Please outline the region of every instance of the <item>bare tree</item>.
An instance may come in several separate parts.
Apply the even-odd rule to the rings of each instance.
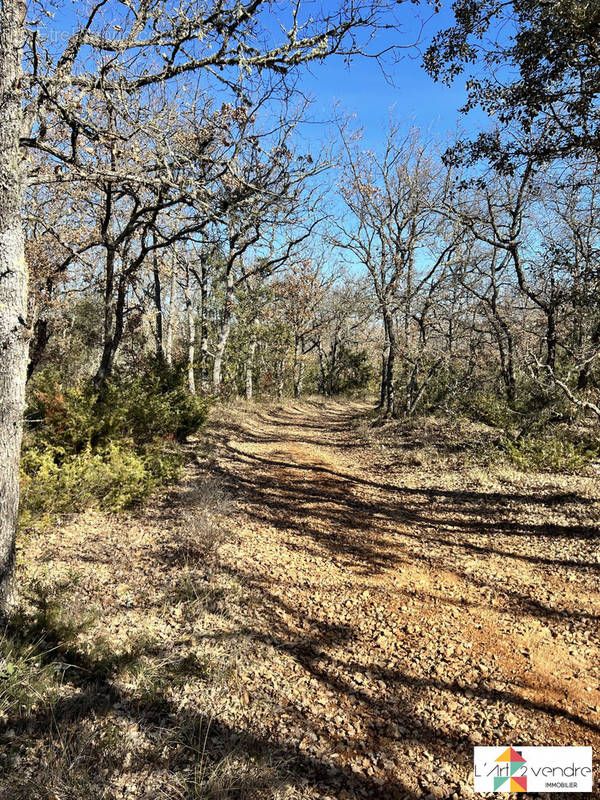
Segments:
[[[431,279],[453,245],[447,243],[424,270],[417,268],[417,254],[429,241],[439,224],[436,208],[440,199],[436,196],[442,186],[440,168],[415,129],[403,135],[397,126],[392,125],[382,155],[361,151],[359,145],[360,139],[341,128],[345,149],[344,172],[341,179],[341,194],[349,213],[340,223],[334,241],[348,252],[351,258],[364,266],[371,278],[380,311],[384,335],[382,362],[380,406],[391,416],[396,410],[395,386],[396,357],[402,347],[403,355],[410,357],[410,328],[416,296]],[[397,317],[401,312],[401,327],[399,331]]]
[[[294,5],[277,41],[268,32],[277,28],[266,23],[266,2],[236,2],[214,6],[195,1],[183,6],[164,0],[126,2],[103,0],[81,8],[81,18],[59,53],[41,24],[26,25],[26,5],[20,0],[2,0],[0,14],[0,180],[4,189],[0,198],[0,301],[2,309],[0,345],[3,355],[0,376],[0,402],[3,412],[0,434],[0,457],[4,466],[0,488],[0,608],[7,611],[14,556],[14,543],[18,498],[18,464],[30,324],[27,320],[27,274],[21,213],[24,182],[22,148],[40,148],[57,162],[75,171],[82,169],[81,153],[112,137],[110,116],[99,120],[89,99],[101,89],[115,105],[126,106],[133,91],[144,92],[148,87],[201,72],[239,94],[244,76],[273,72],[288,73],[304,62],[323,58],[332,53],[350,54],[363,52],[387,10],[382,2],[363,3],[345,0],[330,12],[316,15],[312,7],[306,12],[299,2]],[[113,345],[108,346],[99,373],[105,374]],[[55,137],[57,125],[67,130],[67,136]],[[22,58],[25,38],[28,52]]]
[[[317,346],[317,331],[321,324],[319,312],[328,288],[333,281],[333,276],[324,272],[321,265],[308,258],[304,258],[290,264],[285,273],[274,285],[275,301],[280,309],[281,318],[291,332],[293,347],[292,379],[294,397],[299,397],[302,391],[306,363],[305,355]]]

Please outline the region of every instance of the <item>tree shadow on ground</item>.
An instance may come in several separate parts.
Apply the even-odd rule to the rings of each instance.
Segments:
[[[580,711],[565,709],[556,699],[532,700],[515,679],[511,688],[498,688],[489,678],[460,674],[443,676],[432,661],[420,666],[413,657],[422,654],[421,634],[435,639],[436,629],[415,635],[394,627],[395,650],[385,658],[375,640],[361,658],[357,657],[361,620],[326,618],[296,604],[296,577],[284,576],[275,587],[269,575],[257,576],[247,564],[218,567],[244,588],[246,605],[235,612],[219,609],[226,623],[220,631],[203,633],[203,639],[236,645],[242,655],[255,646],[263,647],[266,674],[234,721],[217,718],[192,699],[184,704],[175,690],[188,682],[213,679],[183,648],[174,653],[167,645],[141,641],[123,653],[84,651],[72,643],[59,621],[42,602],[39,615],[6,632],[18,642],[36,647],[47,664],[60,664],[63,691],[53,702],[13,714],[0,731],[14,758],[0,779],[0,799],[27,800],[56,796],[81,800],[111,798],[115,781],[130,781],[134,798],[266,800],[285,787],[309,787],[314,796],[384,800],[416,800],[434,789],[448,799],[466,779],[472,762],[473,733],[483,733],[482,745],[517,738],[522,743],[548,743],[538,739],[554,725],[567,724],[574,743],[598,741],[599,726]],[[560,492],[535,499],[521,493],[455,491],[390,486],[320,463],[302,463],[247,451],[236,444],[317,443],[327,452],[326,432],[334,449],[347,438],[351,418],[346,411],[324,414],[317,403],[320,418],[314,424],[296,412],[276,410],[264,417],[277,431],[254,433],[243,425],[218,432],[221,457],[216,470],[249,519],[280,531],[282,547],[347,571],[356,594],[364,582],[416,564],[436,574],[456,573],[472,590],[468,599],[451,596],[450,587],[441,587],[438,595],[421,587],[405,598],[415,614],[426,603],[459,608],[467,617],[489,606],[490,591],[513,619],[549,621],[558,632],[575,623],[586,627],[594,641],[596,614],[538,596],[539,584],[513,585],[495,564],[508,564],[533,574],[571,575],[593,584],[599,565],[586,563],[572,548],[597,541],[597,531],[580,523],[553,525],[528,523],[504,515],[505,504],[527,502],[550,507],[558,502]],[[202,555],[181,548],[177,528],[165,533],[163,550],[150,554],[156,571],[202,560]],[[163,667],[150,691],[128,686],[118,677],[124,668],[139,669],[149,660]],[[308,681],[284,690],[267,670],[276,658],[296,668],[289,672]],[[160,525],[172,517],[173,497],[167,495],[152,520]],[[19,768],[20,745],[36,750],[25,776]],[[520,539],[541,543],[537,554],[518,550]],[[486,728],[476,715],[484,708],[496,714]],[[509,712],[517,715],[517,723],[501,722]],[[481,520],[479,510],[484,506],[493,520]],[[228,690],[238,696],[242,689],[234,683]],[[267,712],[271,724],[256,724]],[[167,594],[168,602],[179,603],[176,594]],[[261,612],[256,618],[251,613],[253,603]],[[466,562],[477,567],[466,574]],[[438,778],[444,768],[453,774]],[[357,724],[347,727],[346,716]]]
[[[62,696],[11,716],[0,728],[0,740],[9,748],[9,764],[0,779],[0,799],[23,800],[57,797],[88,800],[121,796],[112,791],[123,776],[132,788],[124,793],[139,798],[207,799],[256,800],[276,796],[279,790],[308,783],[327,792],[343,789],[350,797],[412,800],[418,796],[397,778],[378,781],[320,756],[301,752],[294,742],[256,732],[247,716],[234,725],[219,720],[205,709],[191,704],[183,708],[170,692],[175,678],[191,678],[187,660],[173,660],[170,650],[141,644],[124,656],[105,653],[100,657],[88,654],[65,640],[65,632],[48,617],[7,629],[4,635],[36,648],[38,661],[62,667]],[[134,667],[149,657],[168,665],[157,688],[147,695],[125,687],[116,679],[123,666]],[[27,774],[20,772],[21,750],[37,750],[36,757],[28,759]],[[322,638],[344,638],[347,632],[341,627],[334,631],[321,630]],[[239,636],[258,638],[252,631],[238,630]],[[299,645],[298,652],[314,644],[311,638]],[[163,778],[158,795],[153,773]],[[434,732],[423,730],[420,735],[429,739]],[[301,714],[297,719],[307,727]],[[128,734],[135,729],[135,740]],[[332,737],[332,754],[336,743]]]
[[[243,512],[252,522],[279,530],[286,548],[340,566],[371,580],[418,562],[437,575],[453,572],[472,588],[470,599],[458,601],[449,595],[430,596],[429,602],[455,604],[458,608],[489,609],[491,595],[497,608],[520,624],[532,618],[552,624],[554,635],[560,636],[574,627],[585,632],[588,640],[598,646],[597,611],[566,604],[559,589],[545,593],[545,576],[551,576],[559,584],[567,578],[586,591],[595,589],[600,568],[594,553],[600,536],[596,525],[580,523],[575,509],[569,521],[536,523],[525,519],[532,505],[550,509],[565,502],[574,508],[594,501],[568,492],[552,491],[536,497],[508,487],[505,491],[450,490],[442,486],[420,489],[368,479],[324,462],[329,448],[337,449],[336,433],[350,430],[351,417],[338,415],[332,438],[320,441],[322,457],[298,450],[298,460],[288,456],[284,445],[275,452],[253,451],[251,445],[287,442],[300,446],[318,440],[319,431],[332,429],[326,424],[298,421],[297,415],[281,411],[266,416],[272,426],[267,436],[256,437],[242,428],[224,439],[224,456],[219,463],[220,477],[243,506]],[[339,657],[331,669],[322,666],[328,662],[327,647],[342,653],[351,644],[352,635],[337,636],[334,625],[326,642],[316,634],[307,641],[298,641],[298,633],[284,628],[295,609],[281,598],[287,593],[285,585],[274,595],[265,581],[254,586],[268,612],[268,634],[249,627],[243,629],[243,636],[254,638],[292,656],[311,675],[343,696],[351,695],[370,705],[371,713],[392,720],[401,702],[407,725],[419,718],[417,699],[431,691],[451,697],[469,692],[474,701],[514,711],[525,724],[519,738],[535,737],[537,730],[549,730],[561,720],[571,725],[582,743],[591,735],[598,742],[599,725],[584,712],[567,707],[558,698],[534,699],[516,682],[514,691],[481,679],[446,680],[435,675],[413,675],[405,668],[374,670],[387,688],[394,687],[394,701],[375,701],[339,675],[370,671],[363,664]],[[473,745],[467,734],[447,739],[454,745]],[[253,578],[242,570],[238,579],[251,583]],[[311,619],[308,624],[319,632],[319,622]],[[440,733],[436,730],[431,741],[439,743]],[[506,578],[514,573],[521,581]]]

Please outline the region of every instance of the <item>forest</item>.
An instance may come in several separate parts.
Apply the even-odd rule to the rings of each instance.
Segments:
[[[269,2],[265,0],[92,0],[77,4],[2,0],[0,14],[0,427],[0,799],[151,798],[409,799],[473,797],[473,746],[596,746],[600,745],[599,535],[600,509],[600,7],[590,0],[516,0]],[[401,92],[416,71],[445,93],[464,86],[453,132],[419,125],[398,106],[386,110],[387,124],[375,127],[359,92],[339,91],[324,115],[306,87],[342,61],[349,86],[373,62],[381,79],[380,97]],[[524,791],[512,778],[503,791]]]

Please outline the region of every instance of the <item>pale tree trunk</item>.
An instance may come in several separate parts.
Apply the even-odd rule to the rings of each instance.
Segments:
[[[414,379],[414,384],[413,389],[410,394],[409,402],[407,402],[406,412],[408,416],[412,415],[415,411],[421,400],[424,397],[426,389],[436,372],[443,362],[443,358],[439,358],[430,368],[427,374],[422,381],[421,386],[417,388],[417,384],[416,380],[417,374],[417,370],[413,371]]]
[[[0,615],[4,616],[9,613],[14,597],[14,582],[15,540],[19,498],[18,480],[25,384],[28,356],[29,329],[26,322],[28,277],[24,251],[24,238],[21,217],[23,198],[23,176],[19,140],[22,125],[20,82],[22,71],[22,52],[26,6],[19,0],[2,0],[0,12],[0,465]]]
[[[215,351],[215,356],[213,366],[213,390],[218,391],[222,382],[222,368],[224,353],[231,329],[231,321],[233,306],[233,295],[234,291],[233,282],[233,274],[230,272],[227,276],[227,282],[222,321],[218,339]]]
[[[298,372],[297,381],[295,382],[294,391],[295,397],[300,397],[302,392],[303,384],[305,369],[305,363],[302,359],[299,364],[299,368]]]
[[[333,394],[340,388],[335,378],[338,359],[338,336],[336,332],[333,343],[331,347],[329,363],[329,371],[330,375],[329,379],[330,387],[330,394]]]
[[[199,363],[200,372],[201,388],[203,393],[207,393],[209,389],[208,353],[208,265],[205,257],[203,256],[201,262],[200,285],[201,300],[200,305],[200,365]]]
[[[253,335],[249,344],[248,354],[245,365],[245,396],[247,401],[251,401],[253,397],[253,376],[254,360],[257,344],[256,336]]]
[[[589,384],[591,375],[590,362],[587,362],[580,371],[578,377],[577,387],[579,390],[583,390],[587,389]],[[594,346],[594,350],[600,342],[600,323],[594,329],[590,338],[590,344]]]
[[[188,388],[192,395],[196,394],[194,367],[195,354],[196,332],[195,318],[190,283],[190,278],[189,269],[186,268],[185,299],[187,325],[188,343],[188,356],[187,360]]]
[[[169,314],[167,319],[165,337],[165,359],[168,366],[172,366],[173,362],[173,345],[174,331],[176,322],[175,311],[176,279],[176,268],[175,257],[173,257],[172,264],[170,282],[169,305]]]

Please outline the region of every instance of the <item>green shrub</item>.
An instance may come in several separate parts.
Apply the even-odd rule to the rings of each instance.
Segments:
[[[323,392],[332,395],[356,394],[371,389],[376,376],[368,353],[364,350],[354,350],[341,343],[337,349],[336,356],[334,364],[328,357],[324,362],[324,374],[321,368],[321,364],[316,360],[308,363],[304,378],[304,386],[308,391]]]
[[[493,388],[489,389],[480,389],[464,395],[461,399],[461,406],[460,410],[464,416],[474,422],[480,422],[495,428],[504,428],[510,425],[515,416],[504,395]]]
[[[512,440],[507,437],[502,440],[501,448],[511,462],[520,469],[524,471],[573,472],[579,470],[592,460],[597,459],[600,455],[600,445],[584,441],[572,441],[562,432],[555,429],[533,433],[516,440]]]
[[[151,373],[138,377],[127,377],[109,383],[99,403],[104,423],[103,437],[130,436],[137,442],[151,441],[157,437],[173,438],[181,442],[200,427],[206,419],[208,408],[207,399],[190,395],[181,383],[165,379],[159,374]]]
[[[153,441],[158,437],[173,438],[180,442],[201,427],[207,416],[210,402],[205,398],[190,395],[186,390],[182,370],[158,367],[136,375],[116,375],[99,392],[89,380],[65,389],[57,382],[54,374],[41,373],[30,389],[26,419],[31,420],[30,426],[38,439],[69,452],[80,452],[90,445],[94,450],[112,440],[131,439],[137,444]]]
[[[24,448],[21,466],[22,499],[21,504],[22,520],[26,525],[38,516],[70,513],[88,508],[119,510],[138,503],[149,495],[157,486],[177,479],[184,456],[176,450],[169,452],[159,442],[136,449],[132,442],[123,441],[111,443],[94,453],[89,447],[81,453],[70,454],[46,444],[34,443]]]
[[[74,512],[87,508],[119,510],[140,502],[158,486],[176,480],[185,459],[180,443],[203,424],[208,412],[208,400],[189,395],[186,390],[182,370],[158,367],[134,376],[118,375],[99,391],[88,381],[66,388],[61,386],[52,372],[41,373],[30,388],[21,465],[22,497],[21,507],[22,523],[27,525],[42,517]]]
[[[366,350],[351,350],[346,345],[340,344],[335,367],[326,377],[332,394],[340,394],[367,389],[374,376],[372,367]]]
[[[93,441],[97,439],[103,423],[95,403],[96,397],[89,383],[73,386],[64,391],[51,372],[47,375],[42,373],[28,391],[28,403],[25,416],[26,432],[30,431],[37,441],[55,449],[58,457],[60,450],[65,455],[81,451]]]

